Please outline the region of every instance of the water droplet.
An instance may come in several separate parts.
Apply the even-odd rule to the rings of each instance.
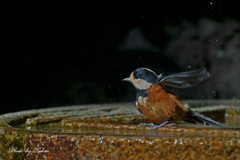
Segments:
[[[178,140],[176,138],[174,144],[177,144]]]

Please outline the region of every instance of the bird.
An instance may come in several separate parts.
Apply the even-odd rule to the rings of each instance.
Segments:
[[[211,119],[201,114],[195,112],[190,109],[188,104],[183,104],[179,98],[166,87],[182,88],[183,89],[193,87],[207,79],[212,76],[211,75],[204,66],[203,68],[167,75],[169,76],[158,75],[153,71],[147,68],[138,68],[132,72],[128,78],[124,78],[122,81],[128,82],[132,83],[136,90],[136,97],[135,106],[139,112],[146,116],[152,123],[141,123],[138,125],[152,126],[151,131],[159,127],[177,125],[175,124],[184,121],[196,124],[196,121],[205,125],[210,125],[223,126],[222,124]]]

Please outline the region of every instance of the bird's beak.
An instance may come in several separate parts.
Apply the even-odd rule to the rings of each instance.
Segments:
[[[130,82],[131,82],[130,78],[125,78],[121,81]]]

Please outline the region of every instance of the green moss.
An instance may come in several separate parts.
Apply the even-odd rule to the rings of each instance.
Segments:
[[[10,128],[6,129],[4,129],[1,131],[0,138],[0,154],[2,159],[19,159],[19,160],[23,159],[27,159],[27,154],[25,146],[27,144],[24,144],[25,140],[28,136],[29,135],[29,131],[19,130],[8,129]]]

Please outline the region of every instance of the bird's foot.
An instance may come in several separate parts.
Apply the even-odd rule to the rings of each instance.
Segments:
[[[163,123],[159,125],[155,125],[154,123],[141,123],[137,126],[142,126],[140,125],[145,126],[152,126],[154,127],[150,129],[152,130],[156,130],[154,129],[165,126],[170,126],[177,125],[175,123],[167,124],[169,121],[167,121],[163,122]]]
[[[170,126],[177,125],[175,123],[167,124],[169,121],[165,121],[165,122],[159,125],[154,125],[153,129],[152,127],[151,130],[155,130],[157,128],[165,126]]]

